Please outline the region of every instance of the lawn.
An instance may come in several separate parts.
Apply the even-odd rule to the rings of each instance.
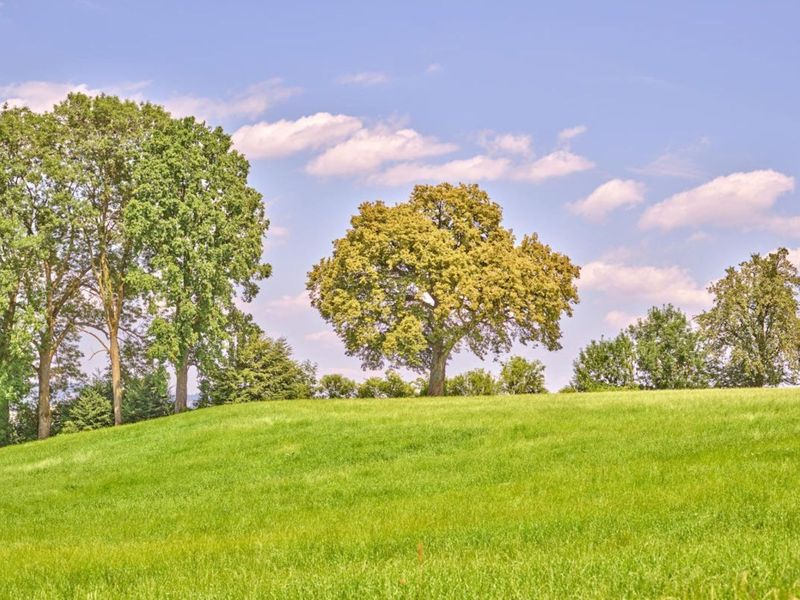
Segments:
[[[713,390],[685,392],[638,392],[522,397],[272,402],[221,407],[120,428],[72,435],[0,450],[0,594],[4,598],[616,598],[792,598],[800,595],[800,390]]]

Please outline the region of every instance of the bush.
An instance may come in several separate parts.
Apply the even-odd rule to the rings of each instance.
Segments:
[[[447,396],[484,396],[497,395],[499,387],[491,373],[483,369],[475,369],[455,376],[447,380],[445,388]]]
[[[332,399],[351,398],[355,397],[358,386],[355,381],[339,374],[329,374],[323,376],[320,380],[317,389],[317,393],[320,397]]]
[[[83,388],[75,399],[63,406],[62,433],[72,433],[103,428],[113,425],[113,408],[112,403],[107,396],[103,394],[98,385],[94,384]]]
[[[507,394],[529,394],[546,393],[544,373],[545,367],[540,361],[536,360],[529,361],[520,356],[515,356],[503,363],[498,383],[501,392]]]

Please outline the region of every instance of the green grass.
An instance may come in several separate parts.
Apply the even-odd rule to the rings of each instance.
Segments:
[[[0,450],[0,598],[26,598],[583,598],[693,597],[788,598],[800,595],[800,390],[739,390],[648,393],[617,393],[500,398],[274,402],[216,408],[112,430],[84,433]]]

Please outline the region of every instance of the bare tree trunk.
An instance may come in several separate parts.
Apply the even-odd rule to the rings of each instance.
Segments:
[[[40,353],[38,369],[38,439],[44,439],[49,438],[51,431],[50,383],[52,355],[46,351]]]
[[[448,354],[440,347],[434,347],[432,356],[431,368],[427,396],[444,396],[445,392],[445,378],[446,366],[448,359]]]
[[[122,425],[122,395],[123,397],[121,370],[121,358],[119,342],[118,330],[113,324],[109,328],[109,353],[111,372],[114,420],[114,426]]]
[[[175,413],[183,412],[187,410],[188,402],[188,374],[189,368],[188,359],[184,358],[181,362],[175,365],[176,375],[176,390]]]

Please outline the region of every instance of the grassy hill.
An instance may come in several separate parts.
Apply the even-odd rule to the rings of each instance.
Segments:
[[[361,598],[718,597],[789,598],[800,594],[800,390],[740,390],[484,398],[278,402],[222,407],[116,429],[72,435],[0,451],[0,596],[10,598]]]

